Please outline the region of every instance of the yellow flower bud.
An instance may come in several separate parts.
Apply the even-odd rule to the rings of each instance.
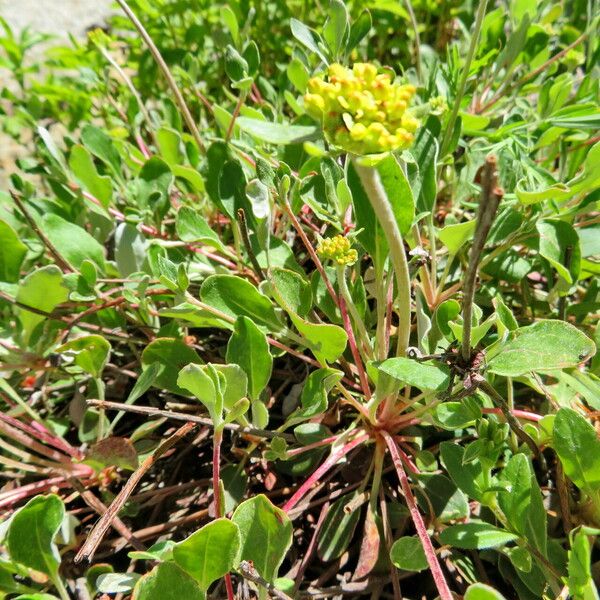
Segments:
[[[337,235],[332,238],[323,239],[317,248],[317,253],[325,259],[331,260],[340,265],[350,265],[355,263],[358,258],[358,254],[356,250],[351,248],[351,244],[348,239],[340,235]]]
[[[308,84],[308,92],[305,97],[305,104],[308,114],[321,122],[327,139],[333,144],[355,154],[366,154],[379,153],[408,147],[419,124],[418,120],[407,110],[408,104],[416,92],[415,87],[407,84],[399,85],[394,82],[390,73],[379,73],[374,65],[366,63],[355,63],[351,70],[339,64],[333,64],[328,67],[326,76],[312,78]]]

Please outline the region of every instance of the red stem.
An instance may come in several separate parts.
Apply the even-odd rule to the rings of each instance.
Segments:
[[[356,340],[344,298],[341,294],[339,297],[339,305],[344,327],[348,337],[348,341],[355,364],[358,372],[362,390],[367,401],[371,400],[371,393],[366,372],[357,345]]]
[[[216,430],[213,439],[213,457],[212,472],[213,492],[213,496],[214,518],[217,519],[221,517],[221,505],[220,482],[220,452],[222,439],[223,435],[222,430]]]
[[[185,244],[185,248],[191,251],[202,254],[219,263],[229,268],[237,268],[233,262],[214,253],[203,247],[199,247],[193,244]],[[169,239],[166,235],[159,232],[156,228],[142,223],[138,225],[140,231],[154,237],[165,239]],[[118,221],[123,222],[127,219],[123,213],[116,209],[110,207],[106,210]],[[80,190],[83,196],[87,199],[100,207],[104,207],[100,201],[91,194],[83,190]],[[75,190],[80,189],[76,184],[71,184],[71,188]]]
[[[516,409],[510,411],[515,417],[530,420],[536,422],[542,420],[542,416],[532,412]],[[499,408],[482,408],[482,413],[487,414],[495,414],[501,416],[503,416],[502,410]]]
[[[213,440],[213,460],[212,469],[214,518],[217,519],[221,517],[222,501],[220,490],[220,470],[221,446],[223,435],[223,430],[215,430]],[[232,583],[231,574],[227,573],[224,577],[228,600],[235,600],[235,596]]]
[[[418,509],[415,498],[412,492],[408,478],[404,469],[398,447],[390,434],[383,430],[379,433],[384,437],[389,450],[398,475],[402,491],[405,498],[413,521],[424,550],[435,584],[440,596],[441,600],[453,600],[453,597],[442,571],[430,538],[428,534],[422,517]]]
[[[336,451],[331,454],[304,482],[284,505],[281,509],[288,513],[304,496],[312,486],[344,456],[354,448],[369,438],[369,434],[363,434],[352,440]]]
[[[287,452],[288,456],[296,456],[307,451],[326,445],[332,444],[339,436],[335,435],[324,439],[307,445],[300,448],[293,449]]]

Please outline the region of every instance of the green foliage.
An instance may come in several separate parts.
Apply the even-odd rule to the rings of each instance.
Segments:
[[[102,29],[61,43],[0,20],[0,66],[4,71],[0,132],[20,147],[8,160],[0,201],[0,458],[6,485],[0,492],[0,596],[41,599],[123,594],[135,599],[227,597],[229,587],[262,599],[283,589],[289,597],[364,595],[397,596],[397,568],[405,596],[502,600],[501,591],[521,600],[566,596],[594,600],[600,520],[600,452],[595,413],[600,410],[600,325],[600,142],[598,15],[593,4],[519,0],[502,3],[311,1],[226,2],[127,0],[139,23],[116,9]],[[100,501],[119,514],[97,550],[107,563],[70,564],[101,508]],[[354,135],[352,151],[383,147],[384,125],[403,118],[414,135],[399,152],[352,156],[330,142]],[[406,91],[390,105],[355,94],[341,68],[359,64],[357,89]],[[313,119],[326,76],[341,111]],[[368,133],[355,126],[362,118],[355,103],[377,127]],[[339,242],[348,260],[323,251]]]

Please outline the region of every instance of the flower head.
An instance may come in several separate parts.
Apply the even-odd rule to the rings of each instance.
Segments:
[[[346,238],[340,235],[336,235],[335,237],[323,239],[317,248],[317,253],[321,255],[323,258],[332,260],[339,265],[352,265],[357,261],[358,257],[357,251],[351,247],[350,241]]]
[[[308,81],[308,92],[304,97],[307,112],[314,118],[321,121],[326,136],[331,143],[355,154],[375,154],[405,148],[412,143],[419,122],[411,113],[408,106],[416,91],[414,86],[408,84],[402,85],[396,84],[389,73],[379,73],[374,65],[367,63],[355,63],[351,70],[339,64],[330,65],[325,77],[314,77]]]

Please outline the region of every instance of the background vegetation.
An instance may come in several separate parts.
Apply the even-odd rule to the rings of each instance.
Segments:
[[[113,597],[157,600],[215,598],[448,598],[485,599],[598,598],[600,511],[600,360],[595,356],[600,308],[600,142],[598,8],[596,1],[435,2],[431,0],[209,2],[202,0],[119,0],[115,16],[83,40],[37,52],[43,37],[29,30],[16,34],[5,24],[0,43],[0,63],[13,77],[1,94],[0,127],[22,147],[15,169],[0,196],[0,508],[0,597],[38,600]],[[310,78],[327,79],[328,65],[368,62],[415,92],[409,113],[419,124],[405,149],[364,158],[331,144],[335,130],[346,136],[358,113],[326,114],[322,123],[305,113]]]

